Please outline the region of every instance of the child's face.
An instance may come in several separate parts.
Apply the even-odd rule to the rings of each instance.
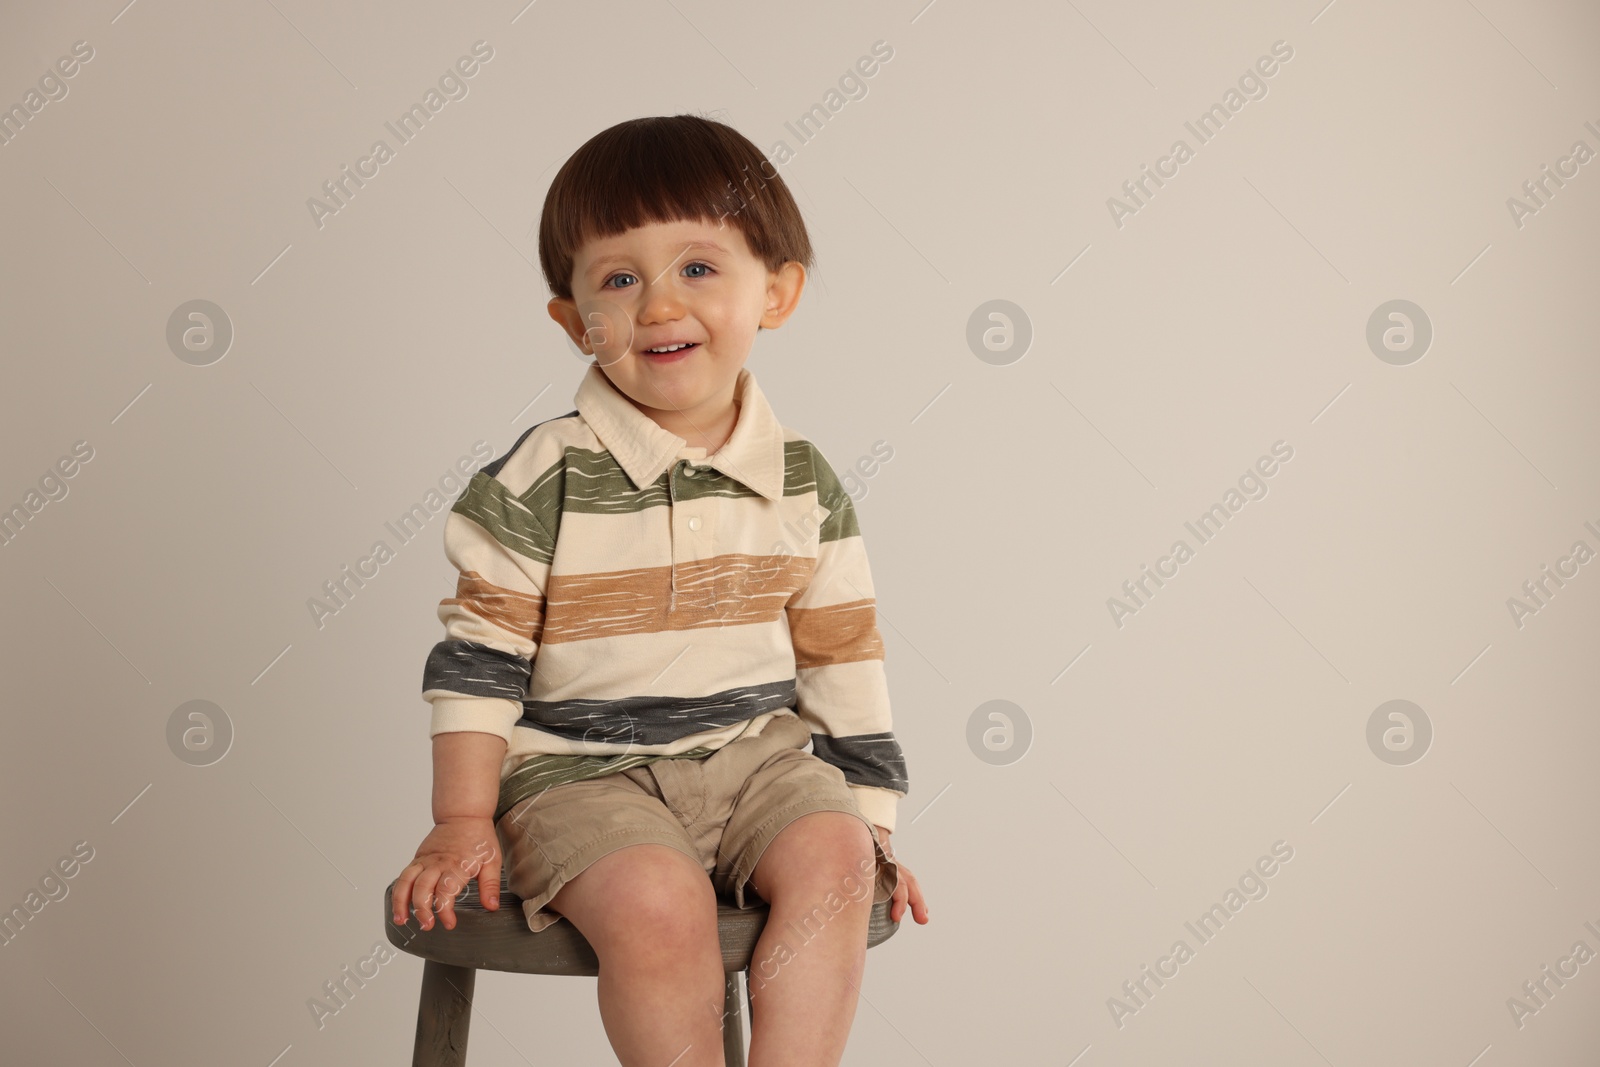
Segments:
[[[587,241],[575,257],[571,299],[552,298],[548,310],[584,352],[592,353],[611,382],[657,423],[691,442],[721,436],[732,413],[735,382],[749,355],[758,327],[775,328],[785,321],[798,302],[806,271],[794,261],[775,273],[751,252],[740,229],[706,220],[648,224],[615,236]],[[695,347],[667,356],[650,355],[646,350],[686,340]]]

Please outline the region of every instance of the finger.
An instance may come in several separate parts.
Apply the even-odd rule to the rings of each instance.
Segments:
[[[906,902],[913,918],[920,923],[926,922],[926,913],[920,888],[914,875],[907,869],[901,866],[901,877],[899,889],[906,890]]]
[[[458,921],[456,909],[471,882],[471,876],[452,871],[449,887],[448,896],[441,902],[443,911],[448,911],[447,929],[454,929]]]
[[[501,863],[498,852],[484,863],[478,874],[479,894],[486,910],[497,910],[498,906],[501,877]]]
[[[409,918],[415,899],[419,895],[417,883],[419,878],[427,869],[422,862],[413,862],[402,873],[396,884],[394,895],[397,925],[405,925]]]
[[[913,881],[910,899],[913,916],[919,924],[926,924],[929,920],[929,911],[919,885]]]
[[[405,868],[395,882],[392,894],[392,917],[395,925],[404,925],[409,911],[411,890],[421,866],[414,863]]]
[[[445,930],[454,930],[456,923],[456,918],[454,910],[455,899],[459,892],[457,876],[454,872],[446,872],[440,879],[435,892],[435,910]]]
[[[461,860],[458,868],[462,878],[461,884],[463,889],[469,888],[475,880],[479,880],[479,895],[480,903],[484,903],[484,891],[486,887],[483,883],[486,869],[491,861],[496,858],[493,849],[486,849],[484,841],[479,841],[474,847],[473,856]]]
[[[898,922],[905,910],[907,904],[910,899],[911,887],[913,880],[910,870],[896,861],[898,873],[896,887],[891,898],[891,906],[890,917],[892,921]]]
[[[431,929],[433,924],[433,913],[432,906],[435,894],[435,887],[439,879],[439,872],[433,868],[427,868],[418,876],[413,892],[413,905],[419,924],[423,930]]]

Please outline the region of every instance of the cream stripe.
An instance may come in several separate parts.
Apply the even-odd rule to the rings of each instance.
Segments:
[[[863,538],[858,535],[821,544],[816,573],[808,588],[791,606],[802,608],[822,607],[865,599],[875,599],[875,593]]]
[[[760,555],[785,554],[811,556],[816,554],[817,534],[826,511],[817,505],[814,493],[773,502],[759,496],[698,498],[677,502],[679,532],[684,532],[688,518],[697,515],[703,520],[702,532],[715,531],[716,548],[720,552]],[[602,514],[568,511],[562,515],[555,569],[556,574],[600,573],[638,567],[667,566],[671,563],[668,508],[661,507],[620,514]]]
[[[445,732],[465,730],[495,734],[510,742],[514,733],[521,732],[514,729],[522,714],[522,706],[511,699],[450,695],[445,690],[429,690],[423,697],[431,699],[430,737]]]
[[[550,565],[517,553],[505,546],[474,520],[453,512],[449,515],[444,532],[445,554],[458,571],[474,571],[492,584],[523,594],[543,596],[545,583],[550,572]]]
[[[889,699],[883,660],[865,660],[802,670],[797,672],[798,712],[813,725],[813,732],[841,737],[892,730]],[[809,712],[817,711],[826,716],[827,726],[821,726]]]
[[[446,601],[440,604],[436,612],[450,639],[477,642],[499,651],[527,659],[535,655],[535,644],[524,635],[514,634],[483,618],[461,604]]]
[[[668,537],[668,508],[662,507],[619,513],[598,514],[575,511],[563,511],[553,573],[570,575],[607,572],[640,567],[667,566],[672,562]]]
[[[509,456],[495,477],[515,496],[520,496],[542,475],[562,459],[564,449],[569,446],[600,452],[605,450],[581,417],[563,420],[558,416],[557,421],[538,426],[517,451]]]
[[[869,821],[892,832],[895,828],[898,800],[902,794],[883,788],[847,783],[852,796],[861,812]]]
[[[529,694],[530,700],[611,699],[635,696],[697,697],[733,688],[780,681],[792,677],[793,656],[786,623],[781,616],[771,623],[624,635],[542,647],[534,662]]]

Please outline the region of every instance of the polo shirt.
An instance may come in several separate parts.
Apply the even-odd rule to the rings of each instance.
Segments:
[[[457,730],[490,733],[507,740],[495,817],[552,785],[589,778],[664,758],[702,758],[741,737],[758,735],[775,716],[797,714],[811,727],[811,752],[838,769],[867,820],[893,831],[898,801],[909,789],[905,758],[894,734],[871,573],[853,501],[821,451],[805,436],[780,424],[748,367],[735,382],[736,424],[728,441],[711,456],[645,416],[592,364],[577,389],[574,411],[529,427],[508,452],[476,472],[446,518],[445,553],[458,571],[456,592],[437,607],[447,635],[432,648],[424,665],[423,696],[431,705],[430,737]]]

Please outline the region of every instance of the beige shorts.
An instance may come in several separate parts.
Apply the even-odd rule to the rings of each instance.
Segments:
[[[747,901],[746,884],[766,846],[793,820],[814,811],[840,811],[856,815],[867,825],[877,858],[874,903],[890,899],[899,881],[898,866],[884,853],[871,822],[858,810],[841,770],[804,749],[810,738],[809,726],[795,714],[780,714],[769,721],[760,736],[737,738],[708,757],[663,759],[596,778],[557,785],[517,803],[496,823],[510,891],[520,898],[530,931],[538,932],[564,917],[543,907],[568,882],[601,856],[630,845],[648,842],[674,847],[695,859],[710,876],[718,896],[745,910],[763,903],[753,886]]]

